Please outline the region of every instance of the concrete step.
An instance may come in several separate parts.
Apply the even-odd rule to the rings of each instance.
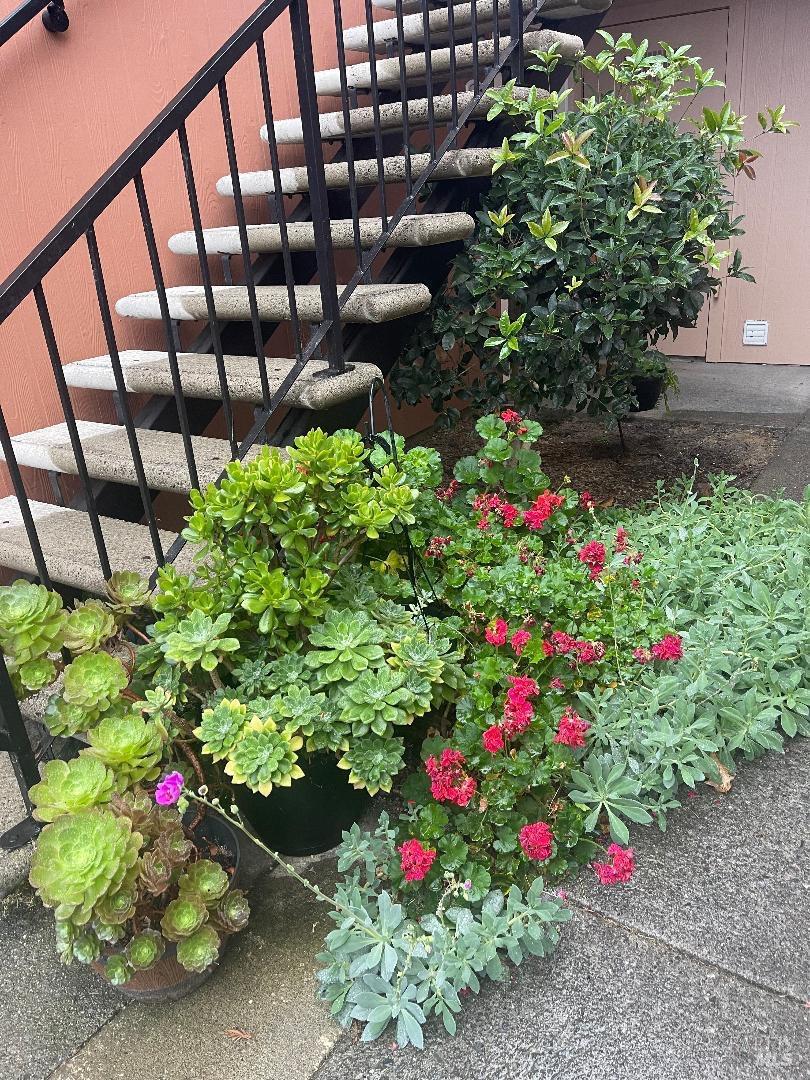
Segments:
[[[327,377],[328,365],[321,360],[310,360],[285,395],[284,403],[301,409],[322,410],[366,393],[373,382],[381,373],[375,365],[356,363],[343,374]],[[126,389],[133,393],[173,396],[173,385],[167,353],[158,351],[125,350],[119,353]],[[188,398],[220,400],[222,396],[216,358],[209,354],[179,353],[177,357],[183,394]],[[223,356],[229,394],[233,400],[259,404],[263,399],[257,358],[253,356]],[[63,368],[68,386],[108,391],[116,391],[112,362],[107,354],[70,363]],[[266,368],[270,392],[274,394],[296,362],[292,359],[267,357]]]
[[[406,215],[396,227],[387,244],[391,248],[420,247],[443,244],[465,239],[474,231],[475,221],[470,215],[463,213]],[[203,230],[205,249],[208,254],[242,254],[238,227],[228,226]],[[270,224],[247,226],[249,251],[256,253],[274,253],[282,250],[280,225]],[[313,222],[290,222],[287,226],[287,239],[291,251],[312,251],[315,247]],[[341,250],[354,248],[354,230],[352,219],[330,221],[330,228],[333,247]],[[382,229],[382,219],[377,217],[359,219],[359,235],[362,248],[370,248],[379,239]],[[171,252],[182,255],[197,255],[196,237],[192,230],[170,236],[168,243]]]
[[[446,152],[431,175],[433,180],[442,180],[491,175],[492,157],[497,148],[463,148]],[[271,170],[240,174],[240,185],[243,196],[261,196],[274,193],[274,178]],[[282,193],[295,194],[309,191],[309,178],[306,166],[284,168],[280,172]],[[376,185],[379,174],[377,159],[354,161],[354,177],[357,185],[366,187]],[[327,187],[336,189],[349,187],[349,170],[347,162],[327,163],[324,168]],[[402,183],[405,179],[405,156],[383,157],[383,175],[385,183]],[[411,174],[414,180],[432,163],[431,155],[427,153],[410,154]],[[216,183],[219,195],[233,196],[232,182],[229,175]]]
[[[104,582],[88,515],[84,512],[37,501],[29,501],[39,539],[50,575],[54,582],[92,593],[103,595]],[[134,571],[148,577],[154,569],[155,557],[148,529],[140,524],[102,517],[101,526],[112,569]],[[16,496],[0,499],[0,565],[21,573],[36,575],[36,567]],[[174,533],[161,530],[160,537],[163,548],[166,552],[177,537]],[[182,552],[176,564],[184,568],[188,563]]]
[[[300,144],[304,142],[301,118],[290,118],[274,122],[274,133],[278,144]],[[379,109],[379,122],[382,130],[401,130],[403,126],[403,103],[398,101],[382,104]],[[323,139],[341,138],[345,133],[343,111],[320,113],[320,131]],[[363,107],[350,110],[350,127],[353,136],[374,132],[374,113],[372,107]],[[409,100],[407,107],[409,130],[426,127],[428,120],[428,98]],[[435,124],[450,123],[452,116],[452,99],[450,95],[437,95],[432,98]],[[470,105],[475,95],[469,91],[460,91],[457,95],[457,105],[459,113]],[[484,97],[474,109],[472,115],[476,117],[486,116],[493,102]],[[515,97],[528,97],[528,88],[515,87]],[[261,137],[267,142],[267,129],[265,125],[261,130]]]
[[[608,10],[612,4],[612,0],[545,0],[539,15],[544,19],[562,20],[583,17]],[[404,13],[417,13],[422,11],[422,0],[402,0],[402,9]],[[396,12],[396,0],[372,0],[372,4],[377,8]],[[465,6],[470,0],[450,0],[455,7]],[[484,7],[482,0],[478,0],[478,7],[479,11]]]
[[[459,43],[469,39],[471,34],[473,5],[468,2],[453,5],[453,18],[454,41]],[[429,23],[432,47],[447,42],[449,25],[448,6],[429,10]],[[399,42],[400,36],[396,17],[373,23],[373,39],[376,50],[384,49],[390,44]],[[403,38],[406,44],[422,44],[424,40],[424,22],[420,5],[415,14],[406,15],[403,20]],[[475,6],[476,22],[478,36],[491,36],[494,17],[495,0],[478,0]],[[348,28],[344,31],[343,38],[346,49],[361,52],[369,52],[367,27],[362,25]],[[510,0],[498,0],[499,28],[508,31],[510,22]],[[521,0],[524,16],[538,7],[537,0]]]
[[[524,35],[525,53],[548,49],[552,43],[558,44],[563,59],[572,60],[583,48],[582,40],[575,36],[550,30],[530,31]],[[398,57],[376,60],[377,86],[382,89],[398,89],[400,85],[400,62]],[[405,58],[406,80],[408,84],[425,83],[428,66],[428,55],[422,52],[408,54]],[[319,96],[339,97],[341,93],[340,71],[336,68],[315,73],[316,91]],[[345,67],[348,88],[367,92],[371,86],[371,64],[367,62]],[[439,48],[430,52],[430,68],[434,81],[441,80],[449,74],[451,49]],[[472,44],[464,44],[454,47],[457,77],[465,76],[472,70],[474,52]],[[480,40],[477,45],[478,61],[481,68],[491,65],[495,58],[495,46],[492,40]],[[509,36],[500,36],[500,52],[509,48],[511,42]]]
[[[77,426],[89,476],[93,479],[133,485],[138,483],[126,432],[123,426],[79,420]],[[137,438],[146,478],[151,489],[187,494],[192,488],[180,433],[138,428]],[[13,437],[12,441],[18,464],[31,468],[76,475],[77,469],[66,423],[61,423]],[[231,459],[230,447],[228,441],[200,436],[191,436],[199,481],[202,487],[215,481]]]
[[[381,323],[421,312],[429,306],[431,299],[430,291],[423,284],[376,284],[357,286],[341,311],[341,321],[349,323]],[[178,286],[166,290],[169,312],[171,319],[185,321],[208,320],[204,290],[202,286]],[[251,317],[246,286],[213,286],[214,309],[218,320],[249,321]],[[259,315],[262,321],[273,322],[287,321],[292,317],[287,286],[257,286],[255,290]],[[116,311],[120,316],[151,320],[161,319],[161,314],[157,291],[147,291],[120,298],[116,304]],[[316,285],[295,285],[298,318],[304,323],[319,323],[324,319],[320,287]]]

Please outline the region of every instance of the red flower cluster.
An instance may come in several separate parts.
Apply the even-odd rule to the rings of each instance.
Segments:
[[[629,848],[625,849],[613,842],[606,851],[610,862],[592,862],[592,867],[598,877],[601,884],[606,885],[612,885],[629,881],[635,870],[635,863],[633,850]]]
[[[527,858],[540,862],[549,859],[552,853],[553,833],[548,824],[544,822],[537,822],[523,826],[519,833],[519,841],[522,849]]]
[[[421,881],[429,872],[437,854],[436,850],[424,847],[418,839],[413,838],[406,841],[397,849],[401,856],[401,867],[406,881]]]
[[[579,501],[581,508],[587,510],[595,509],[595,502],[589,491],[585,491],[580,494]]]
[[[425,551],[425,556],[431,558],[439,558],[443,556],[444,550],[452,541],[452,537],[446,537],[436,536],[430,540]]]
[[[651,652],[654,659],[662,661],[676,661],[681,659],[683,655],[682,641],[679,635],[675,634],[667,634],[657,643],[651,647]]]
[[[531,635],[529,631],[522,629],[513,633],[510,639],[510,643],[516,655],[520,657],[531,639]]]
[[[577,654],[577,662],[584,664],[588,664],[597,662],[603,658],[605,654],[605,647],[602,642],[576,641],[575,646]]]
[[[591,725],[579,716],[574,709],[569,706],[564,709],[553,742],[573,748],[585,747],[585,734]]]
[[[504,708],[504,720],[503,729],[507,737],[511,738],[526,731],[534,715],[534,709],[529,699],[539,693],[539,687],[535,680],[525,676],[509,676],[510,688],[507,692]]]
[[[491,754],[497,753],[502,750],[505,744],[504,735],[502,729],[497,725],[493,725],[484,732],[482,736],[482,743],[485,749]]]
[[[588,664],[597,662],[603,658],[606,650],[602,641],[591,642],[584,640],[577,640],[563,631],[553,631],[551,635],[551,641],[543,643],[544,652],[547,656],[575,654],[574,662]]]
[[[502,499],[496,494],[480,493],[474,500],[472,505],[474,510],[478,511],[481,515],[477,524],[478,530],[487,531],[491,527],[490,514],[494,512],[499,515],[504,528],[510,528],[519,523],[520,512],[516,506]]]
[[[436,489],[435,494],[438,499],[443,502],[449,502],[456,494],[460,486],[457,480],[453,479],[445,489],[440,488]]]
[[[547,489],[537,496],[530,509],[524,512],[523,521],[527,528],[538,531],[543,525],[564,502],[562,497]]]
[[[591,580],[597,578],[604,568],[606,560],[606,550],[603,544],[598,541],[589,541],[578,553],[579,560],[589,567]]]
[[[461,752],[447,747],[442,752],[438,760],[433,756],[428,757],[425,767],[431,782],[431,794],[438,802],[451,802],[465,808],[476,793],[477,787],[476,780],[468,775],[463,768],[466,760]]]
[[[560,678],[556,677],[550,680],[549,687],[550,689],[558,691],[563,691],[566,689],[565,684]]]
[[[621,553],[627,551],[628,541],[628,533],[622,526],[618,526],[615,537],[614,546],[615,553]]]
[[[507,408],[500,413],[500,417],[506,424],[519,424],[522,422],[522,418],[520,414],[511,408]]]
[[[485,638],[488,643],[498,647],[502,646],[506,643],[508,632],[508,625],[504,619],[500,618],[496,618],[493,624],[486,629],[485,634]]]

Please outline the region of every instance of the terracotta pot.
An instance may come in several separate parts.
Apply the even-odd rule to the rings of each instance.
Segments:
[[[155,1001],[173,1001],[188,995],[211,977],[219,961],[209,966],[203,973],[190,972],[177,961],[175,944],[167,941],[165,955],[149,970],[135,972],[133,976],[127,983],[116,988],[123,996],[134,1000]],[[230,886],[237,887],[240,868],[240,850],[239,835],[224,818],[208,812],[194,832],[195,841],[203,850],[206,842],[231,853],[226,865],[234,867]],[[90,965],[104,978],[104,960],[99,960]],[[228,944],[229,936],[221,933],[220,959]]]
[[[286,788],[274,787],[268,797],[252,792],[241,785],[236,786],[234,792],[237,804],[255,833],[273,850],[288,856],[300,856],[321,853],[340,843],[342,832],[356,822],[370,801],[368,794],[351,787],[347,772],[338,768],[334,754],[321,750],[300,763],[305,775]]]

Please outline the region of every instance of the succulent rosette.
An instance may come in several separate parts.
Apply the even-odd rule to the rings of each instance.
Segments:
[[[205,925],[191,935],[178,942],[176,953],[178,962],[187,970],[196,973],[202,973],[216,961],[219,955],[220,941],[219,935],[213,927]]]
[[[154,966],[161,958],[165,951],[165,941],[160,933],[151,929],[147,929],[133,936],[128,943],[125,950],[125,956],[128,963],[134,970],[146,970]]]
[[[0,648],[11,660],[20,665],[58,651],[61,647],[65,615],[60,597],[43,586],[17,579],[9,586],[0,589]]]
[[[394,778],[404,767],[404,744],[400,738],[368,735],[353,744],[337,763],[339,768],[349,771],[349,781],[355,788],[367,790],[371,796],[381,791],[390,791]]]
[[[226,872],[217,862],[207,859],[200,859],[188,867],[185,874],[178,879],[178,890],[181,898],[190,895],[197,896],[209,907],[217,903],[227,891],[229,883],[229,878]]]
[[[65,669],[63,694],[66,702],[98,714],[107,710],[119,697],[128,684],[129,678],[122,662],[105,651],[79,654]]]
[[[105,965],[105,976],[108,982],[114,986],[118,986],[123,985],[130,980],[132,974],[132,970],[129,966],[124,956],[119,954],[115,954],[107,958]]]
[[[56,679],[57,671],[55,664],[48,656],[28,661],[16,668],[16,675],[22,687],[29,693],[34,693],[50,685]]]
[[[29,795],[34,806],[33,816],[37,821],[50,822],[64,814],[70,814],[80,810],[108,802],[113,794],[115,783],[114,773],[101,762],[92,758],[79,756],[68,761],[57,759],[46,762],[42,767],[42,779],[30,789]]]
[[[159,774],[167,732],[157,720],[145,720],[135,709],[121,714],[113,714],[103,718],[99,724],[88,733],[88,746],[81,754],[97,758],[114,771],[119,791],[143,780],[155,780]]]
[[[33,856],[29,879],[44,904],[54,909],[57,920],[69,919],[79,927],[90,921],[95,906],[107,894],[116,892],[137,860],[143,837],[132,829],[128,819],[116,817],[109,809],[94,807],[73,814],[61,816],[42,830]]]
[[[261,720],[255,716],[246,726],[241,737],[230,752],[225,770],[235,784],[243,784],[263,795],[268,795],[274,786],[290,786],[292,781],[303,776],[303,772],[297,764],[297,752],[304,745],[301,736],[293,735],[286,730],[279,730],[272,719]]]
[[[106,605],[98,600],[92,599],[78,605],[68,615],[64,625],[63,640],[65,647],[75,654],[85,653],[98,648],[115,635],[117,629],[115,619]]]
[[[188,894],[171,901],[167,906],[160,923],[163,936],[172,941],[178,942],[196,932],[208,920],[208,912],[205,904],[200,897],[193,894]]]
[[[226,698],[217,703],[214,707],[203,710],[200,724],[194,731],[195,736],[203,743],[202,748],[203,753],[211,755],[213,761],[219,761],[226,756],[237,740],[247,720],[247,706],[238,700]]]
[[[137,608],[146,606],[149,600],[150,588],[148,580],[131,571],[115,571],[106,584],[106,590],[111,608],[120,614],[129,615]]]
[[[210,923],[220,931],[227,934],[241,931],[248,923],[251,908],[243,891],[239,889],[228,890],[218,902],[210,917]]]

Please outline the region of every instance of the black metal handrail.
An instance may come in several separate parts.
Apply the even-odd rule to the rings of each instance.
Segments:
[[[42,22],[46,30],[52,33],[64,33],[69,27],[69,18],[64,6],[64,0],[26,0],[0,21],[0,48],[30,22],[34,19],[39,12],[43,12],[42,17]]]

